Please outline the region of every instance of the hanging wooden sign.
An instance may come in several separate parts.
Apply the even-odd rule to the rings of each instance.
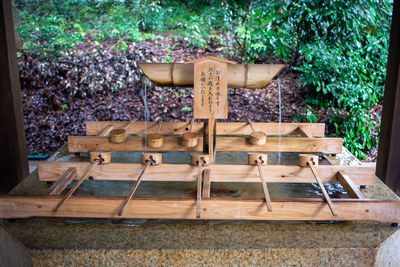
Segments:
[[[206,57],[197,60],[186,62],[189,63],[194,63],[194,109],[194,118],[205,119],[211,118],[220,119],[228,119],[227,82],[227,68],[228,64],[235,64],[235,62],[212,57]]]

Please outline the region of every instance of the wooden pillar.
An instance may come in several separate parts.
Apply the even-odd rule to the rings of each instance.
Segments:
[[[400,1],[394,1],[390,39],[388,60],[386,76],[382,121],[380,130],[378,155],[376,175],[398,195],[400,195],[400,73],[399,75],[400,67]]]
[[[203,134],[203,153],[205,154],[209,154],[211,158],[211,162],[215,163],[214,162],[215,156],[216,135],[216,119],[205,119],[204,121]]]
[[[23,118],[21,103],[19,79],[16,52],[13,17],[11,0],[0,0],[0,124],[0,191],[4,193],[9,191],[29,174],[27,156]]]

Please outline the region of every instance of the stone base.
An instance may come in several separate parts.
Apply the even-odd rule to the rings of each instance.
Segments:
[[[327,222],[323,223],[307,222],[224,221],[145,220],[81,219],[32,218],[28,219],[8,220],[0,221],[0,264],[23,266],[30,260],[33,266],[98,266],[140,266],[144,265],[183,266],[215,265],[230,266],[234,265],[253,266],[378,266],[400,266],[400,229],[387,224],[372,222]],[[36,171],[14,190],[13,194],[44,194],[49,186],[43,182],[39,182]],[[360,190],[368,198],[393,199],[398,197],[376,177],[375,185]],[[295,164],[286,157],[282,157],[282,164]],[[127,186],[125,186],[113,189],[120,192]],[[11,239],[14,245],[4,245]],[[22,261],[15,265],[9,260]],[[59,151],[57,157],[64,156]],[[140,161],[139,153],[135,160]],[[241,161],[248,159],[242,156]],[[132,160],[130,155],[125,158]],[[103,189],[109,191],[108,187]]]

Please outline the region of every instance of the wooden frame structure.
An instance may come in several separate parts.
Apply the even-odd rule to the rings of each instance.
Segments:
[[[1,185],[1,191],[7,192],[28,175],[28,166],[27,162],[23,123],[19,93],[17,61],[16,54],[11,0],[0,0],[0,16],[2,19],[0,23],[0,52],[2,56],[0,58],[0,65],[3,71],[0,76],[2,82],[0,88],[1,94],[0,101],[5,102],[1,105],[0,115],[3,119],[3,126],[0,131],[1,140],[1,144],[13,153],[3,152],[1,160],[2,163],[1,168],[2,172]],[[398,112],[400,104],[399,91],[400,93],[399,72],[399,49],[400,29],[399,25],[400,11],[400,2],[394,1],[388,61],[385,90],[384,106],[381,130],[379,153],[377,165],[377,175],[394,191],[399,194],[400,183],[399,174],[400,167],[397,154],[400,149],[398,134],[400,127]],[[161,65],[171,71],[166,72],[165,83],[175,85],[175,80],[187,77],[192,77],[192,71],[187,67],[188,70],[180,77],[174,77],[174,72],[184,65],[176,66],[178,65]],[[193,83],[189,79],[187,79],[185,86]],[[235,67],[242,68],[246,70],[246,66],[235,65]],[[14,100],[9,102],[10,97]],[[247,68],[251,68],[250,64]]]
[[[310,167],[275,165],[256,166],[250,165],[237,165],[207,164],[207,166],[184,164],[161,164],[144,169],[142,164],[125,163],[93,164],[82,162],[42,162],[38,164],[39,181],[54,182],[49,189],[47,196],[0,196],[0,218],[22,218],[35,216],[58,217],[113,218],[179,219],[234,220],[285,220],[308,221],[351,220],[369,220],[392,223],[400,221],[400,200],[387,200],[365,199],[357,185],[372,185],[375,179],[374,168],[333,165],[322,165]],[[143,134],[145,124],[141,122],[87,122],[87,133],[94,136],[69,137],[69,150],[84,152],[105,149],[109,151],[126,150],[133,140],[140,140],[133,144],[131,150],[137,151],[144,148],[142,136],[129,136],[122,145],[110,142],[107,137],[111,130],[124,128],[128,134],[135,135]],[[315,183],[314,173],[318,173],[318,182],[323,183],[340,183],[350,197],[345,199],[325,198],[312,198],[270,199],[267,188],[261,181],[272,183]],[[66,197],[61,194],[73,180],[82,182],[82,177],[88,177],[89,168],[91,180],[126,181],[136,181],[128,199],[124,197],[77,196],[71,194],[77,187],[76,183]],[[282,144],[293,138],[297,144],[296,152],[310,152],[309,148],[297,145],[307,140],[319,139],[322,144],[331,138],[323,138],[324,124],[282,124],[281,127],[273,123],[256,123],[253,125],[271,135],[284,134],[292,137],[282,137]],[[193,198],[132,197],[141,181],[154,182],[197,182],[197,196]],[[212,183],[259,183],[268,198],[225,198],[211,195]],[[187,131],[190,123],[184,122],[165,122],[158,132],[168,135],[162,148],[146,150],[168,151],[172,150],[189,151],[201,151],[202,145],[198,144],[195,148],[186,148],[179,145],[179,135]],[[217,151],[221,151],[221,147],[218,143],[228,139],[223,138],[240,138],[245,140],[252,131],[247,123],[223,123],[216,123],[215,133],[222,136],[217,138]],[[234,146],[233,151],[249,151],[261,148],[247,144],[243,146]],[[194,123],[192,131],[200,134],[204,131],[202,123]],[[94,142],[97,146],[76,146],[76,140],[83,142]],[[151,132],[160,124],[147,122],[147,131]],[[313,152],[322,150],[320,145]],[[173,139],[175,147],[170,145]]]

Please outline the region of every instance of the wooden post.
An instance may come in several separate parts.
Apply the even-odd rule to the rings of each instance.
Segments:
[[[14,187],[29,174],[27,156],[25,135],[21,102],[19,78],[17,64],[12,5],[10,0],[0,0],[0,122],[1,120],[0,135],[1,152],[0,155],[0,191],[6,193]]]
[[[201,216],[201,204],[202,186],[202,181],[203,171],[202,162],[200,161],[198,161],[198,171],[197,184],[197,188],[196,207],[196,218],[200,218]]]
[[[400,1],[394,1],[390,39],[388,59],[386,77],[382,120],[379,138],[378,158],[377,163],[376,175],[399,196],[400,194],[400,166],[399,162],[400,158],[400,77],[399,73],[400,69]]]
[[[205,169],[203,172],[203,185],[202,194],[202,198],[210,198],[211,184],[211,170],[209,169]]]
[[[206,119],[205,121],[204,119],[203,136],[203,153],[208,154],[209,154],[211,158],[211,162],[214,162],[216,138],[216,119]]]

